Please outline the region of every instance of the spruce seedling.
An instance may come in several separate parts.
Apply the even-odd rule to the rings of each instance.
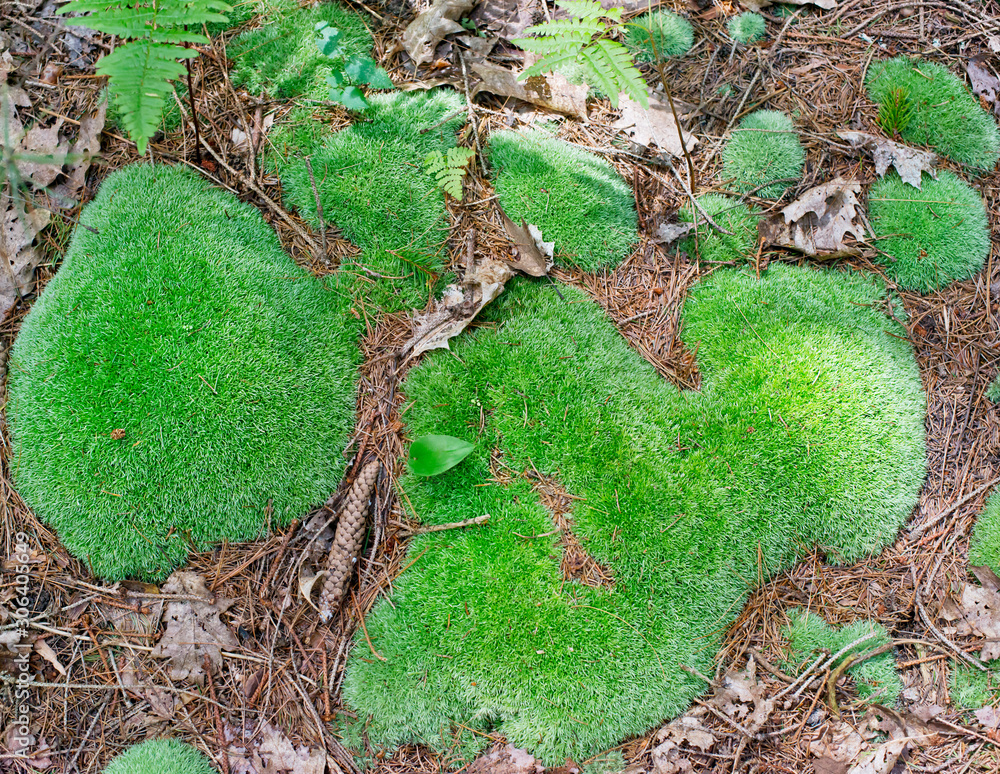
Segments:
[[[209,40],[204,34],[189,31],[187,27],[227,21],[226,13],[233,9],[221,0],[73,0],[60,9],[59,13],[84,13],[85,17],[67,22],[68,26],[79,26],[114,35],[129,41],[100,59],[96,74],[109,77],[109,89],[121,114],[122,121],[140,154],[144,154],[149,140],[155,133],[163,113],[166,98],[172,89],[171,83],[186,71],[180,61],[194,59],[199,53],[190,44],[208,44]],[[194,97],[191,93],[191,105],[194,112]],[[193,114],[192,118],[197,131],[197,119]]]
[[[892,136],[901,137],[909,125],[913,115],[913,106],[907,89],[899,87],[888,89],[884,99],[879,106],[877,121],[884,131]]]
[[[440,150],[432,151],[426,155],[424,160],[426,171],[435,177],[438,186],[457,201],[461,201],[463,197],[463,181],[469,164],[476,153],[473,149],[456,146],[448,149],[446,155]]]
[[[359,85],[365,85],[375,89],[394,89],[395,86],[384,69],[378,66],[372,58],[361,54],[355,54],[348,56],[342,44],[343,34],[323,20],[315,25],[317,36],[317,45],[321,53],[333,61],[336,66],[326,80],[331,88],[329,94],[330,100],[343,106],[350,110],[361,111],[368,109],[371,105]]]

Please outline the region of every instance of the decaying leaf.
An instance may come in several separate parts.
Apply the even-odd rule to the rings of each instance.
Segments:
[[[470,774],[542,774],[545,769],[544,765],[525,750],[516,747],[509,743],[507,746],[484,755],[472,762],[466,770]]]
[[[966,68],[974,94],[979,98],[985,109],[990,110],[1000,118],[1000,81],[986,66],[988,56],[980,55],[972,58],[966,63]]]
[[[854,147],[868,150],[872,154],[877,173],[880,177],[884,176],[889,166],[894,166],[904,182],[921,190],[921,173],[925,171],[936,179],[937,173],[935,167],[939,159],[933,152],[914,148],[882,137],[862,132],[845,131],[838,133],[840,137],[848,142]]]
[[[995,731],[1000,728],[1000,709],[992,706],[986,706],[975,711],[974,714],[978,722],[985,728],[991,731]]]
[[[49,662],[56,670],[61,675],[65,677],[67,673],[66,669],[61,663],[53,650],[48,644],[44,638],[40,638],[34,642],[34,651],[45,660]]]
[[[764,725],[774,708],[774,700],[765,696],[767,689],[757,681],[755,671],[755,661],[751,658],[745,671],[725,675],[710,702],[726,715],[740,723],[754,734]]]
[[[61,173],[69,148],[69,142],[59,134],[64,121],[59,117],[50,127],[35,126],[24,134],[16,151],[17,155],[16,165],[23,178],[37,188],[43,188],[51,185]]]
[[[508,40],[523,36],[524,30],[534,23],[534,17],[536,13],[541,14],[541,6],[539,0],[486,0],[477,5],[469,18],[475,23],[480,30],[486,29],[498,36]]]
[[[230,745],[227,752],[229,760],[231,774],[325,774],[328,762],[325,750],[309,748],[303,745],[296,747],[282,730],[265,722],[255,734],[246,734],[252,741],[245,747]],[[233,729],[229,727],[227,735],[227,741],[232,741]],[[335,766],[331,766],[329,771],[340,771]]]
[[[41,252],[33,246],[36,235],[50,222],[51,214],[48,210],[39,209],[27,210],[22,201],[11,196],[8,187],[0,192],[0,261],[3,265],[0,269],[0,320],[6,316],[18,300],[29,292],[35,269],[43,257]]]
[[[980,658],[984,661],[1000,658],[1000,579],[988,567],[971,567],[970,569],[983,585],[979,586],[968,583],[963,583],[959,596],[946,598],[941,607],[941,616],[953,625],[944,628],[946,634],[981,637],[983,641]]]
[[[859,249],[845,243],[845,237],[850,233],[859,243],[865,240],[865,229],[854,221],[858,214],[858,197],[862,186],[839,177],[829,182],[811,189],[778,213],[759,224],[759,230],[766,243],[793,249],[813,257],[831,258],[857,254]]]
[[[167,629],[151,653],[154,657],[168,659],[168,673],[172,680],[188,680],[203,684],[205,678],[204,661],[207,654],[214,674],[222,659],[221,651],[238,649],[238,642],[230,630],[220,619],[220,615],[236,601],[214,597],[207,588],[203,576],[193,572],[180,570],[171,575],[161,589],[161,593],[197,597],[205,601],[169,601],[162,616]]]
[[[530,77],[523,81],[517,81],[522,72],[513,71],[486,61],[469,62],[469,70],[480,79],[471,89],[472,98],[484,91],[500,96],[511,97],[587,121],[586,97],[589,91],[587,84],[571,84],[560,72]],[[526,54],[524,68],[529,67],[535,59],[534,55]]]
[[[741,0],[742,5],[752,11],[760,11],[776,3],[801,6],[806,5],[814,5],[825,10],[829,10],[837,7],[837,0]]]
[[[695,229],[695,223],[661,223],[657,228],[655,235],[655,239],[657,243],[665,245],[671,244],[677,240],[685,237]]]
[[[60,206],[71,207],[77,204],[86,184],[86,175],[93,159],[100,151],[100,137],[106,121],[107,101],[100,104],[94,114],[85,116],[80,121],[77,137],[69,153],[69,162],[65,168],[66,179],[49,191]]]
[[[527,224],[523,219],[520,225],[515,224],[500,206],[500,213],[506,230],[509,236],[514,243],[516,252],[516,259],[509,265],[515,269],[521,271],[530,276],[539,277],[546,275],[553,266],[554,242],[544,242],[540,230],[533,224]]]
[[[417,66],[432,60],[437,46],[447,35],[465,31],[457,20],[468,14],[476,4],[475,0],[435,0],[430,8],[420,14],[407,26],[402,35],[402,45]]]
[[[255,119],[255,123],[260,125],[251,127],[252,135],[249,135],[240,128],[234,127],[231,133],[231,139],[236,150],[242,153],[246,153],[255,152],[257,143],[259,143],[260,135],[266,134],[273,124],[276,116],[276,112],[270,112],[259,121]],[[257,119],[261,119],[258,114]]]
[[[684,157],[677,123],[669,105],[649,94],[649,109],[645,108],[622,93],[619,97],[619,106],[622,110],[622,117],[611,126],[622,131],[634,142],[648,148],[654,147],[677,158]],[[697,145],[698,139],[684,129],[684,144],[689,152]]]

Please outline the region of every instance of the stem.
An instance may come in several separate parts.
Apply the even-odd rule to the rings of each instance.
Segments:
[[[200,148],[201,142],[199,130],[193,85],[191,58],[185,60],[187,72],[188,89],[191,112],[191,118],[196,140],[195,146],[196,156],[196,163],[201,167],[202,159]],[[185,48],[190,48],[189,44],[185,42]]]

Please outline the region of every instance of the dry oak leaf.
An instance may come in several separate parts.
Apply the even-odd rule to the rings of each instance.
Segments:
[[[517,80],[522,73],[513,71],[486,61],[469,62],[469,69],[480,79],[471,90],[472,98],[484,91],[500,96],[515,98],[535,105],[579,118],[585,122],[588,118],[586,104],[589,87],[585,84],[571,84],[563,74],[555,73],[533,76],[523,81]],[[537,58],[534,54],[525,53],[524,69],[528,69]]]
[[[649,105],[647,109],[623,93],[619,95],[619,105],[623,115],[611,126],[626,134],[636,144],[649,148],[654,147],[677,158],[683,157],[684,153],[681,143],[678,125],[669,104],[662,102],[652,94],[648,95]],[[698,142],[697,138],[684,129],[684,146],[690,152]]]
[[[542,774],[545,769],[541,762],[534,758],[530,753],[509,743],[506,747],[491,752],[473,761],[466,770],[468,774]]]
[[[665,223],[659,225],[655,233],[655,241],[660,244],[668,245],[679,239],[685,237],[696,228],[694,223]]]
[[[540,277],[546,275],[553,266],[554,250],[554,242],[545,242],[539,228],[533,224],[527,224],[523,218],[520,225],[514,223],[507,215],[503,208],[498,205],[499,210],[506,232],[514,244],[517,257],[509,266],[532,277]]]
[[[107,102],[102,102],[94,114],[83,117],[80,122],[77,137],[70,151],[70,159],[65,171],[67,179],[56,186],[50,191],[62,206],[75,206],[84,190],[87,172],[94,156],[101,150],[100,139],[106,120]]]
[[[220,619],[220,614],[233,605],[236,601],[213,597],[206,587],[204,578],[197,573],[181,570],[173,573],[162,586],[161,593],[198,597],[205,601],[171,601],[166,604],[163,619],[166,624],[166,630],[152,652],[153,657],[168,659],[168,674],[172,680],[190,680],[202,685],[205,679],[204,662],[207,654],[213,674],[221,662],[223,650],[238,649],[238,641],[229,629]]]
[[[945,599],[941,607],[941,616],[952,624],[948,633],[953,633],[963,636],[971,635],[984,639],[980,655],[983,661],[1000,658],[1000,579],[987,567],[969,567],[983,585],[977,586],[967,583],[963,584],[958,598],[950,597]]]
[[[60,136],[60,130],[64,122],[60,117],[50,127],[35,126],[24,134],[20,141],[17,152],[18,156],[16,164],[20,174],[37,188],[47,187],[60,175],[69,149],[69,142]]]
[[[986,55],[979,55],[970,59],[966,66],[973,92],[981,101],[987,103],[982,106],[987,110],[991,110],[999,117],[1000,115],[1000,80],[985,66],[988,58]]]
[[[325,774],[327,763],[326,750],[309,748],[305,746],[296,747],[281,730],[269,724],[265,724],[257,747],[252,754],[256,774]]]
[[[28,211],[24,206],[22,198],[9,196],[9,188],[0,192],[0,263],[5,264],[0,269],[0,321],[6,316],[18,300],[30,291],[35,269],[42,260],[42,253],[33,246],[35,237],[51,220],[51,212],[40,208]]]
[[[838,177],[834,180],[806,191],[803,195],[775,215],[759,223],[759,231],[766,243],[796,250],[812,257],[831,258],[858,254],[858,249],[845,243],[844,238],[850,233],[859,243],[865,240],[865,229],[854,221],[858,214],[858,196],[861,191],[861,185]]]
[[[449,34],[463,32],[464,28],[456,21],[468,14],[476,4],[475,0],[435,0],[430,8],[419,14],[405,29],[401,39],[403,47],[417,66],[432,60],[438,44]]]
[[[864,132],[845,131],[838,133],[840,137],[850,143],[853,147],[867,150],[871,152],[874,160],[877,174],[882,178],[890,165],[894,166],[904,182],[921,189],[922,172],[927,172],[936,179],[937,175],[935,167],[938,161],[938,156],[932,152],[915,148]]]
[[[477,5],[475,9],[469,17],[476,25],[480,29],[486,28],[500,37],[509,40],[513,38],[522,37],[525,29],[534,23],[533,18],[536,13],[541,14],[541,8],[539,0],[486,0]]]

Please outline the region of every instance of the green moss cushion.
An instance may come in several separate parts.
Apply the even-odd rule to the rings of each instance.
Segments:
[[[373,313],[378,309],[388,312],[424,306],[432,289],[438,285],[447,256],[448,221],[444,195],[431,175],[425,172],[424,158],[432,149],[445,151],[456,144],[456,132],[465,122],[461,99],[449,89],[430,92],[381,94],[369,97],[373,107],[350,127],[334,134],[319,128],[315,121],[287,125],[275,133],[270,160],[280,174],[287,204],[297,209],[315,230],[321,227],[316,201],[318,193],[326,226],[337,225],[345,236],[361,248],[361,256],[346,259],[341,270],[355,279],[355,291],[366,297]],[[313,180],[305,162],[311,157]]]
[[[698,198],[699,203],[718,225],[732,234],[723,234],[708,224],[689,202],[679,210],[678,217],[681,222],[693,222],[695,214],[699,220],[698,231],[682,240],[679,247],[691,256],[697,256],[706,262],[731,262],[753,258],[758,241],[758,224],[760,217],[756,211],[735,199],[717,194],[707,194]]]
[[[687,19],[671,11],[657,10],[642,15],[629,21],[626,28],[625,43],[637,62],[655,62],[657,54],[661,59],[683,56],[690,50],[693,44],[694,36],[693,27]]]
[[[234,63],[230,77],[234,86],[243,88],[253,95],[265,94],[275,99],[303,97],[324,101],[328,98],[330,88],[326,81],[335,66],[317,47],[315,25],[323,21],[342,32],[341,44],[347,55],[371,53],[372,37],[359,14],[337,3],[326,2],[303,8],[294,3],[275,3],[276,8],[262,7],[269,15],[269,22],[260,28],[243,32],[232,40],[227,47],[227,55]]]
[[[766,37],[766,23],[764,18],[759,14],[751,12],[744,12],[728,20],[727,29],[731,37],[739,43],[748,44],[756,42]]]
[[[987,566],[995,573],[1000,574],[1000,489],[996,489],[992,494],[978,518],[974,527],[970,543],[969,556],[969,566]]]
[[[488,310],[487,325],[454,342],[454,352],[433,353],[405,381],[409,436],[443,432],[476,443],[471,457],[437,478],[406,477],[400,485],[422,522],[438,525],[490,513],[489,525],[416,536],[391,598],[376,605],[366,624],[371,644],[359,637],[344,682],[344,701],[359,715],[353,739],[364,729],[375,749],[414,741],[440,749],[476,743],[474,731],[494,730],[552,764],[587,758],[684,710],[707,686],[680,665],[710,674],[722,631],[737,617],[750,589],[819,544],[833,561],[852,561],[890,544],[914,505],[924,477],[924,392],[903,327],[881,314],[885,291],[869,277],[772,264],[760,281],[748,272],[721,269],[693,288],[683,311],[683,340],[697,354],[702,376],[701,392],[679,392],[628,346],[594,301],[575,289],[525,281],[513,285]],[[570,534],[614,583],[595,587],[564,576],[562,540]],[[573,497],[568,526],[558,527],[523,473],[537,471],[558,481]]]
[[[779,111],[761,110],[750,114],[743,119],[726,144],[723,153],[723,178],[730,181],[731,189],[744,193],[751,193],[762,198],[778,198],[801,176],[805,157],[804,150],[795,132],[790,118]]]
[[[907,142],[928,146],[959,163],[983,170],[992,170],[1000,156],[1000,133],[992,116],[984,110],[962,80],[942,65],[925,61],[912,62],[904,57],[871,63],[865,83],[871,99],[880,104],[892,98],[896,89],[909,109],[910,118],[900,133]]]
[[[206,756],[192,746],[173,739],[153,739],[131,747],[114,758],[102,774],[218,774]]]
[[[501,204],[511,219],[518,224],[522,219],[541,228],[544,241],[554,241],[557,262],[591,271],[618,264],[627,256],[638,239],[636,214],[632,189],[604,159],[539,130],[518,132],[501,130],[490,137],[488,151],[494,185]]]
[[[959,177],[946,170],[940,170],[936,181],[925,173],[922,177],[922,189],[905,184],[893,170],[873,185],[869,193],[870,220],[876,236],[879,253],[877,260],[885,266],[887,274],[900,286],[923,293],[932,292],[954,281],[969,278],[979,271],[989,254],[991,242],[988,217],[981,196]]]
[[[102,577],[160,579],[185,559],[190,547],[257,538],[269,519],[281,525],[325,499],[338,484],[344,465],[342,453],[353,425],[357,355],[354,318],[345,313],[349,300],[294,265],[258,211],[183,169],[137,164],[110,175],[83,213],[62,267],[31,309],[14,344],[10,362],[8,416],[12,429],[14,478],[18,490],[39,517],[55,528],[66,547]]]

